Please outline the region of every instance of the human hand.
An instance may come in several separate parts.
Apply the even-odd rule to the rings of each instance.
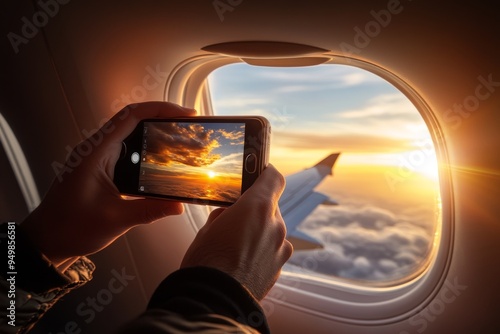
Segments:
[[[231,206],[226,209],[216,209],[210,215],[206,223],[200,230],[186,253],[180,267],[204,266],[218,269],[232,276],[244,286],[259,300],[263,299],[278,278],[281,268],[291,255],[293,250],[292,245],[285,239],[286,233],[286,228],[278,206],[278,201],[285,184],[283,176],[270,164],[250,188]]]
[[[196,112],[168,102],[147,102],[128,106],[123,109],[91,137],[78,144],[72,153],[73,156],[91,147],[91,153],[83,157],[80,164],[74,168],[66,168],[54,181],[42,202],[36,210],[32,212],[20,226],[35,245],[62,272],[80,256],[91,254],[104,248],[135,225],[148,223],[168,215],[182,214],[183,206],[179,203],[162,200],[146,199],[124,200],[113,182],[115,164],[119,157],[123,141],[133,130],[140,120],[147,118],[186,116],[193,116]]]

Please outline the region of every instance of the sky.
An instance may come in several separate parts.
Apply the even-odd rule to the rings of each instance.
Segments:
[[[340,202],[339,206],[319,206],[301,225],[300,229],[322,241],[326,247],[319,251],[299,251],[294,253],[286,268],[291,271],[304,270],[322,277],[370,282],[393,282],[418,272],[430,254],[440,217],[440,205],[436,158],[429,132],[422,118],[413,104],[396,88],[380,77],[367,71],[347,65],[321,65],[312,67],[290,68],[255,67],[244,64],[233,64],[218,69],[209,76],[209,85],[215,114],[232,115],[261,115],[268,118],[272,126],[270,162],[278,168],[285,176],[312,166],[330,153],[341,152],[332,177],[326,179],[315,189]]]

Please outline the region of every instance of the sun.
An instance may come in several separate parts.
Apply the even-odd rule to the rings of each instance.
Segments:
[[[438,161],[435,155],[436,154],[431,154],[427,156],[425,161],[419,166],[415,166],[415,171],[419,172],[422,175],[434,181],[438,181],[439,179],[439,174]]]
[[[213,171],[208,171],[207,174],[208,178],[209,178],[211,179],[216,177],[217,175],[217,173]]]

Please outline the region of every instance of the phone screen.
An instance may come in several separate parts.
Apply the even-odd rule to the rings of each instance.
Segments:
[[[241,196],[245,140],[245,123],[210,123],[180,122],[144,122],[142,140],[142,148],[139,173],[138,192],[144,194],[158,194],[166,196],[189,198],[225,202],[234,202]]]

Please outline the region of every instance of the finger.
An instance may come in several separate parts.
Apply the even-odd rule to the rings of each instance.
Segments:
[[[133,225],[142,224],[147,224],[170,215],[180,215],[183,211],[183,205],[178,202],[170,201],[159,199],[151,199],[122,200],[124,205],[119,207],[121,219],[117,221],[123,222],[129,222]]]
[[[209,216],[205,225],[211,224],[219,215],[225,211],[225,208],[218,208],[214,210],[209,214]]]
[[[280,208],[278,207],[275,211],[275,216],[277,220],[278,218],[278,221],[282,222],[286,229],[286,224],[282,216]]]
[[[277,225],[277,229],[278,228],[282,231],[280,231],[283,236],[283,239],[285,239],[287,234],[287,227],[285,222],[281,214],[279,207],[277,207],[275,213],[275,217]]]
[[[294,249],[293,250],[293,245],[286,239],[284,239],[283,244],[281,248],[281,255],[284,263],[292,256]]]
[[[132,132],[141,120],[151,118],[166,118],[184,116],[194,116],[197,112],[193,109],[183,107],[173,103],[156,101],[147,102],[129,105],[113,116],[109,122],[104,125],[102,129],[105,134],[105,140],[112,142],[121,142]]]
[[[285,187],[285,179],[282,174],[278,172],[276,168],[270,163],[264,170],[254,183],[241,197],[242,199],[247,197],[254,198],[265,196],[270,196],[269,200],[277,206],[277,203]]]

